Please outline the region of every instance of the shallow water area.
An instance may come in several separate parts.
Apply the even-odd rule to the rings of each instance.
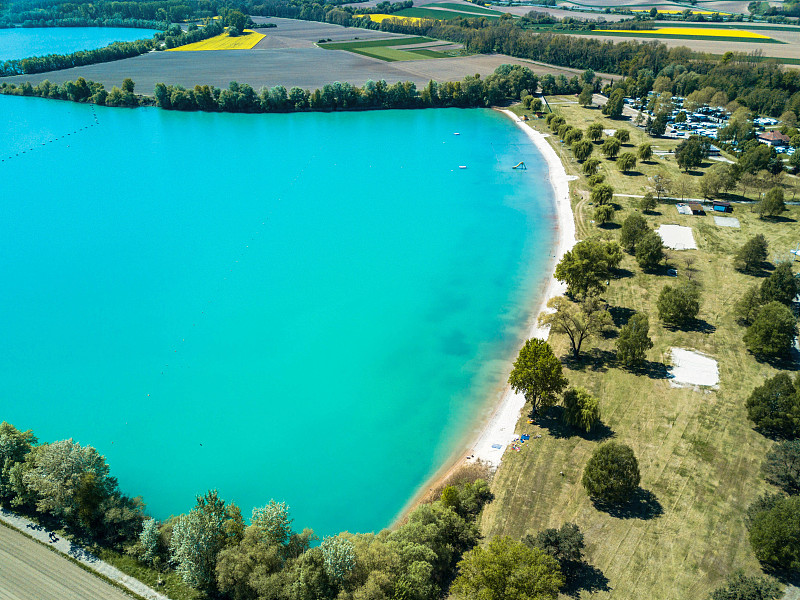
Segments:
[[[158,31],[150,29],[107,27],[48,27],[46,28],[24,28],[0,29],[0,62],[10,60],[53,54],[69,54],[77,51],[98,49],[117,41],[126,42],[151,38]]]
[[[425,480],[461,445],[505,375],[552,259],[554,212],[546,168],[533,144],[505,117],[490,110],[440,110],[274,115],[189,114],[149,109],[113,109],[29,98],[0,97],[0,175],[6,183],[0,222],[2,361],[2,418],[49,441],[71,437],[100,449],[126,492],[143,496],[152,515],[162,518],[191,509],[195,495],[214,487],[248,513],[273,498],[290,504],[297,528],[311,527],[319,534],[385,528]],[[524,160],[527,171],[510,168]]]

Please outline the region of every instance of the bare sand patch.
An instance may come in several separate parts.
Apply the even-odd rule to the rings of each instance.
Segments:
[[[717,226],[723,227],[740,228],[740,224],[738,219],[734,217],[728,217],[714,216],[714,221]]]
[[[698,249],[694,239],[691,227],[675,225],[665,225],[660,226],[657,231],[663,242],[666,247],[677,250]]]
[[[692,387],[697,386],[716,387],[719,382],[719,373],[717,360],[698,352],[674,347],[671,350],[672,366],[668,368],[670,383],[673,387]]]

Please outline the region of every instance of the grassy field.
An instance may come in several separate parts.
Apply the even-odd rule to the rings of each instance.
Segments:
[[[206,51],[229,50],[243,50],[251,49],[266,36],[252,30],[246,29],[241,36],[231,37],[226,33],[201,41],[171,49],[166,51]]]
[[[600,399],[604,427],[592,436],[579,436],[561,426],[559,409],[532,425],[524,415],[517,427],[517,432],[543,435],[517,452],[507,453],[492,485],[496,498],[485,510],[481,528],[487,536],[509,535],[515,538],[572,520],[586,534],[588,564],[572,592],[584,596],[632,600],[658,598],[704,598],[737,567],[754,574],[761,570],[749,546],[743,515],[749,503],[768,488],[758,471],[771,442],[753,430],[745,414],[744,401],[753,388],[775,372],[771,366],[757,362],[742,346],[743,331],[731,314],[733,301],[760,279],[735,272],[731,256],[752,234],[763,233],[770,243],[770,253],[788,259],[788,249],[795,247],[800,207],[791,207],[785,222],[760,221],[747,205],[737,205],[733,215],[741,221],[741,229],[716,227],[712,216],[680,216],[672,204],[662,203],[647,219],[653,228],[665,222],[692,227],[699,250],[669,252],[668,264],[678,270],[679,276],[700,282],[704,293],[697,327],[690,331],[665,329],[658,320],[655,302],[662,287],[676,280],[663,274],[645,274],[627,254],[619,278],[611,281],[604,296],[619,326],[636,310],[649,313],[654,347],[649,351],[647,372],[633,373],[613,365],[614,339],[595,340],[582,361],[567,360],[568,348],[565,337],[550,337],[555,351],[565,359],[565,373],[573,386],[584,386]],[[640,462],[642,492],[629,510],[611,514],[595,509],[580,484],[582,470],[596,445],[611,437],[632,446]],[[718,389],[673,388],[665,377],[671,347],[695,349],[716,358],[721,380]],[[592,223],[585,178],[562,145],[551,135],[550,142],[563,157],[568,172],[578,176],[571,190],[579,239],[592,235],[613,239],[619,232],[613,228],[600,228]],[[639,175],[622,175],[605,159],[601,171],[618,193],[643,194],[649,176],[661,172],[678,181],[682,176],[672,158],[638,166]],[[554,110],[582,129],[600,116],[599,112],[573,104],[553,105]],[[634,209],[635,199],[617,197],[617,223]],[[623,152],[646,139],[642,131],[631,128],[631,143]],[[653,140],[654,149],[667,150],[678,142]],[[602,118],[605,128],[616,129],[621,124]],[[545,132],[544,120],[532,120],[532,126]]]
[[[426,48],[416,48],[405,50],[394,47],[397,46],[408,46],[426,43],[436,43],[435,39],[420,36],[407,38],[369,41],[358,41],[334,43],[320,43],[320,47],[329,50],[343,50],[369,57],[377,58],[388,62],[414,60],[426,60],[445,57],[449,55]]]
[[[499,16],[497,11],[480,6],[474,5],[467,5],[451,2],[437,2],[424,5],[427,8],[437,8],[454,10],[466,13],[473,13],[481,15],[490,15]]]
[[[131,556],[106,549],[94,548],[93,552],[104,561],[137,580],[162,593],[172,600],[198,600],[202,598],[202,594],[185,583],[179,575],[173,571],[167,571],[160,573],[156,570],[140,563]],[[158,584],[160,578],[162,585]]]
[[[448,20],[458,18],[469,18],[484,17],[488,19],[496,19],[500,17],[498,13],[493,11],[489,14],[485,13],[478,14],[469,10],[460,11],[450,10],[439,10],[423,8],[407,8],[393,14],[395,15],[405,17],[423,18],[441,20]]]

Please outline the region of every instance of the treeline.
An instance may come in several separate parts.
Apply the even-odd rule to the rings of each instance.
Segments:
[[[232,82],[227,90],[212,86],[197,86],[192,89],[158,83],[155,89],[156,104],[164,109],[191,111],[254,112],[282,112],[348,110],[390,108],[465,107],[482,107],[500,104],[519,99],[524,92],[536,89],[539,81],[530,69],[516,65],[500,65],[493,74],[484,79],[477,76],[468,76],[461,82],[429,82],[420,92],[413,82],[400,82],[390,85],[383,81],[369,81],[361,87],[347,83],[333,82],[311,92],[295,86],[288,90],[283,86],[277,86],[257,92],[249,85]]]
[[[155,22],[179,22],[191,18],[199,19],[216,16],[218,3],[210,0],[194,0],[190,2],[183,0],[157,0],[127,1],[101,0],[94,2],[75,2],[60,0],[33,0],[24,2],[11,2],[0,17],[0,21],[5,20],[10,23],[43,22],[73,19],[103,20],[108,19],[137,20]]]
[[[39,57],[31,57],[23,59],[8,60],[0,64],[0,77],[40,73],[119,60],[141,55],[156,49],[160,49],[163,38],[165,48],[172,48],[213,37],[224,32],[224,27],[219,21],[212,21],[207,26],[183,32],[179,25],[171,25],[165,32],[156,34],[154,38],[129,42],[115,42],[105,47],[93,50],[80,51],[65,55],[52,54]]]
[[[26,20],[18,24],[24,28],[65,27],[107,27],[152,29],[163,30],[167,28],[170,23],[163,21],[137,19],[109,18],[99,18],[73,17],[71,18],[60,18],[52,20]],[[0,19],[0,28],[8,28],[14,26],[10,19],[4,21]]]
[[[7,95],[26,96],[70,101],[116,107],[135,107],[154,104],[151,98],[134,95],[135,84],[129,77],[123,81],[121,88],[114,86],[110,92],[106,90],[102,84],[79,77],[75,82],[67,82],[60,86],[46,80],[35,86],[27,82],[20,85],[0,83],[0,93]]]
[[[136,570],[173,571],[204,597],[257,600],[341,600],[372,599],[437,600],[451,591],[467,596],[521,600],[532,597],[555,600],[567,581],[574,583],[583,561],[584,536],[574,524],[529,534],[522,541],[500,536],[481,548],[478,515],[493,496],[487,482],[489,468],[480,463],[463,466],[410,514],[402,525],[379,533],[353,534],[345,532],[319,540],[311,528],[296,532],[288,505],[273,500],[253,510],[248,524],[236,503],[224,501],[214,489],[198,497],[192,511],[160,522],[146,516],[143,500],[123,495],[104,458],[95,448],[68,440],[40,444],[32,431],[21,431],[4,421],[0,426],[0,504],[33,518],[51,529],[61,529],[82,540],[129,555],[137,560]]]

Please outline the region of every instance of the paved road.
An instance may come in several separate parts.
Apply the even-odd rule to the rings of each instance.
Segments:
[[[131,600],[132,597],[97,577],[85,571],[65,558],[20,533],[0,524],[0,600]]]

